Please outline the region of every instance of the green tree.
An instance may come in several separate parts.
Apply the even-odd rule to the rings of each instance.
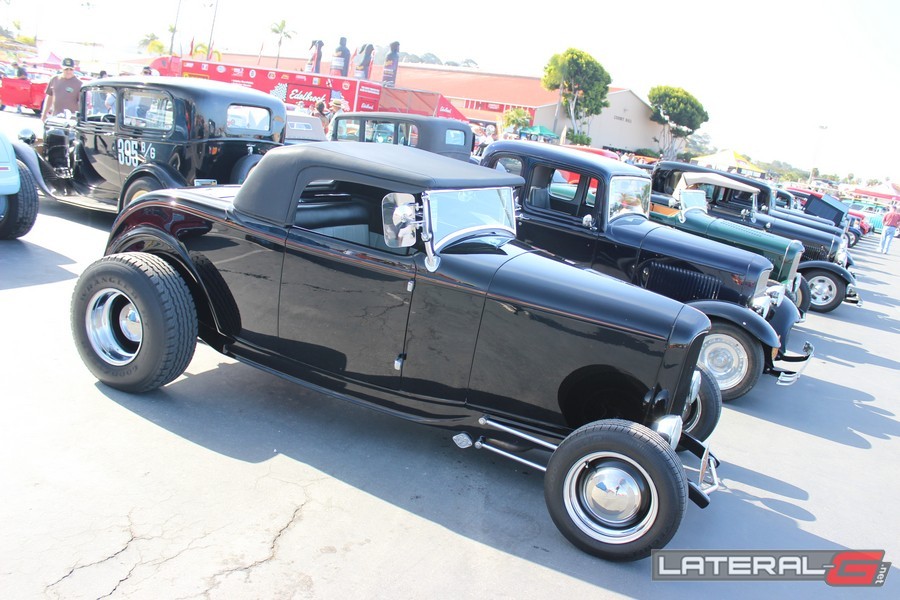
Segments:
[[[669,160],[674,159],[680,149],[684,144],[687,137],[694,133],[701,125],[709,120],[709,116],[699,101],[689,93],[681,88],[666,86],[656,86],[650,90],[648,97],[653,113],[650,120],[663,125],[661,136],[655,140],[659,143],[664,159]]]
[[[553,55],[545,67],[541,84],[548,91],[560,91],[560,101],[568,113],[575,135],[580,134],[580,128],[584,120],[591,116],[599,114],[609,105],[607,97],[611,77],[601,64],[587,53],[577,49],[570,48],[561,54]]]
[[[296,32],[287,29],[286,21],[283,18],[280,22],[271,24],[271,32],[278,36],[277,52],[275,68],[278,68],[280,57],[280,52],[283,40],[284,38],[291,39]]]
[[[505,129],[512,128],[517,132],[522,128],[530,125],[531,119],[530,115],[524,108],[513,108],[504,112],[502,118],[502,124]]]

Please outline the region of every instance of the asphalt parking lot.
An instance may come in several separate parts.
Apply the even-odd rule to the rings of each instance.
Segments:
[[[102,253],[112,217],[42,199],[37,224],[22,240],[0,242],[0,365],[3,381],[0,426],[0,593],[3,598],[489,598],[493,599],[728,596],[737,598],[871,595],[898,597],[900,575],[892,568],[883,590],[834,588],[822,582],[663,583],[650,581],[650,559],[628,564],[607,563],[579,552],[558,533],[545,509],[541,474],[491,454],[457,449],[446,434],[333,400],[233,361],[201,345],[185,375],[150,395],[128,395],[99,384],[84,367],[70,338],[69,301],[77,275]],[[711,441],[725,485],[705,511],[691,505],[669,549],[886,550],[884,561],[899,561],[900,433],[900,240],[888,258],[876,252],[877,237],[869,236],[853,249],[864,307],[842,306],[829,315],[812,314],[793,334],[791,350],[810,340],[817,350],[803,377],[792,387],[778,387],[769,376],[745,396],[727,405]],[[20,123],[0,113],[0,129],[15,132]]]

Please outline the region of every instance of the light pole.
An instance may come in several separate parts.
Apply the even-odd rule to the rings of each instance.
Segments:
[[[174,38],[177,31],[178,21],[180,12],[181,0],[178,1],[178,2],[174,24],[172,28],[170,43],[169,53],[170,57],[173,53]]]
[[[218,5],[218,0],[215,0],[214,9],[211,26],[209,39],[209,43],[207,45],[207,55],[206,60],[210,60],[212,51],[213,35]]]

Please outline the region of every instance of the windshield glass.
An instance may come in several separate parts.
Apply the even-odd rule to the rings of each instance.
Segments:
[[[505,230],[515,235],[514,207],[512,187],[451,190],[432,191],[427,194],[430,217],[434,236],[435,247],[438,247],[465,233],[486,230]]]
[[[613,177],[610,184],[608,221],[610,221],[623,214],[636,213],[649,216],[651,185],[651,180],[646,178],[632,177]]]
[[[706,192],[702,189],[685,189],[680,191],[680,197],[681,209],[686,212],[690,210],[699,210],[705,212],[707,211],[707,205]]]

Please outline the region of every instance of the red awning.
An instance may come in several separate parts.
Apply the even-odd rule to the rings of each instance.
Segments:
[[[463,121],[467,121],[466,117],[455,108],[445,97],[438,93],[429,91],[384,87],[382,92],[379,104],[379,110],[390,112],[408,113],[429,116],[434,116],[458,119]]]

